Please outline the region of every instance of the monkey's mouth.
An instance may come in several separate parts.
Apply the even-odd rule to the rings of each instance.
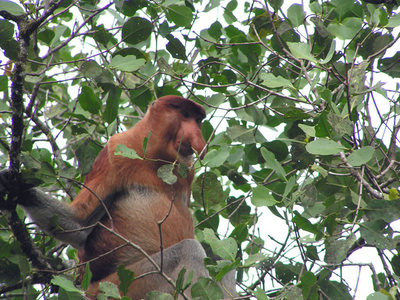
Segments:
[[[187,143],[180,143],[177,149],[179,154],[185,157],[188,156],[190,156],[194,154],[194,152],[191,145]]]

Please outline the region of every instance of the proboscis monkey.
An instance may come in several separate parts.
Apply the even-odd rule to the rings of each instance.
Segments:
[[[96,296],[99,281],[110,281],[118,284],[117,266],[121,264],[135,272],[136,277],[155,269],[148,259],[139,251],[128,245],[118,235],[139,246],[159,264],[162,256],[162,271],[174,280],[183,267],[194,272],[194,279],[209,275],[203,264],[205,254],[201,244],[194,239],[193,222],[189,206],[193,176],[192,159],[195,152],[204,156],[206,145],[201,133],[201,123],[205,116],[203,107],[190,100],[176,96],[165,96],[154,101],[150,106],[145,116],[131,129],[114,135],[95,160],[92,170],[85,178],[85,186],[70,205],[55,200],[34,187],[18,194],[18,200],[30,217],[47,233],[77,248],[80,262],[90,261],[90,268],[93,274],[92,283],[89,289],[89,296]],[[130,287],[128,295],[134,299],[141,299],[151,290],[171,292],[172,286],[159,274],[153,274],[134,281]],[[177,178],[175,183],[169,184],[163,181],[157,174],[158,169],[166,164],[175,165],[174,173]],[[118,155],[117,145],[122,145],[134,150],[143,159],[133,159]],[[223,283],[228,294],[235,295],[234,278],[227,278]],[[180,169],[187,170],[183,175],[177,173],[179,163],[186,167]],[[90,226],[100,221],[104,226]],[[103,227],[111,228],[117,235]],[[3,184],[4,191],[4,176],[0,176]]]

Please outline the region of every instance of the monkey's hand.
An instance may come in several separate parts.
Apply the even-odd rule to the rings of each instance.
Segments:
[[[22,178],[21,174],[14,174],[8,169],[0,170],[0,197],[3,199],[6,194],[13,197],[17,203],[23,205],[27,205],[31,202],[29,194],[33,186],[25,182]]]

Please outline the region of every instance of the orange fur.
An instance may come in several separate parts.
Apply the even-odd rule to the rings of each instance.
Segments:
[[[109,209],[112,219],[111,221],[106,214],[100,222],[143,248],[148,254],[160,252],[160,236],[158,222],[168,216],[162,226],[163,247],[167,248],[185,239],[194,238],[192,217],[188,207],[193,177],[192,169],[186,178],[179,178],[175,184],[169,186],[157,176],[157,169],[164,164],[176,161],[188,164],[188,159],[193,153],[192,148],[199,153],[205,148],[205,142],[201,134],[200,123],[205,116],[203,108],[194,102],[177,96],[165,96],[153,102],[143,119],[129,130],[112,136],[95,161],[92,171],[86,177],[85,184],[89,189],[84,188],[70,205],[79,220],[86,220],[95,209],[101,205],[99,199],[104,201],[108,196],[113,198]],[[131,247],[126,246],[116,251],[111,250],[123,244],[123,241],[105,229],[97,226],[88,237],[84,248],[78,250],[81,262],[92,260],[109,251],[113,252],[90,263],[94,281],[98,281],[115,271],[118,264],[130,265],[143,259],[143,255]],[[148,142],[144,160],[134,160],[114,155],[117,144],[121,144],[133,149],[143,158],[143,140],[148,136],[151,131],[151,136]]]

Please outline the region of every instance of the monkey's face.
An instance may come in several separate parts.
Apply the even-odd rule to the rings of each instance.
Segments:
[[[164,142],[158,147],[156,157],[172,162],[176,160],[186,164],[190,164],[194,153],[199,154],[203,158],[206,152],[206,144],[201,133],[201,120],[200,122],[190,117],[186,118],[181,115],[177,115],[175,110],[173,113],[165,113],[164,117],[169,119],[162,124],[167,127],[159,128],[158,133],[154,132],[154,137],[159,136],[159,140],[163,139]]]
[[[159,99],[154,102],[149,111],[153,132],[157,141],[163,141],[156,146],[158,158],[163,158],[169,161],[174,161],[177,159],[182,162],[187,162],[195,152],[204,156],[206,151],[206,144],[201,132],[201,123],[205,116],[204,109],[198,104],[192,101],[176,96],[167,96]]]

